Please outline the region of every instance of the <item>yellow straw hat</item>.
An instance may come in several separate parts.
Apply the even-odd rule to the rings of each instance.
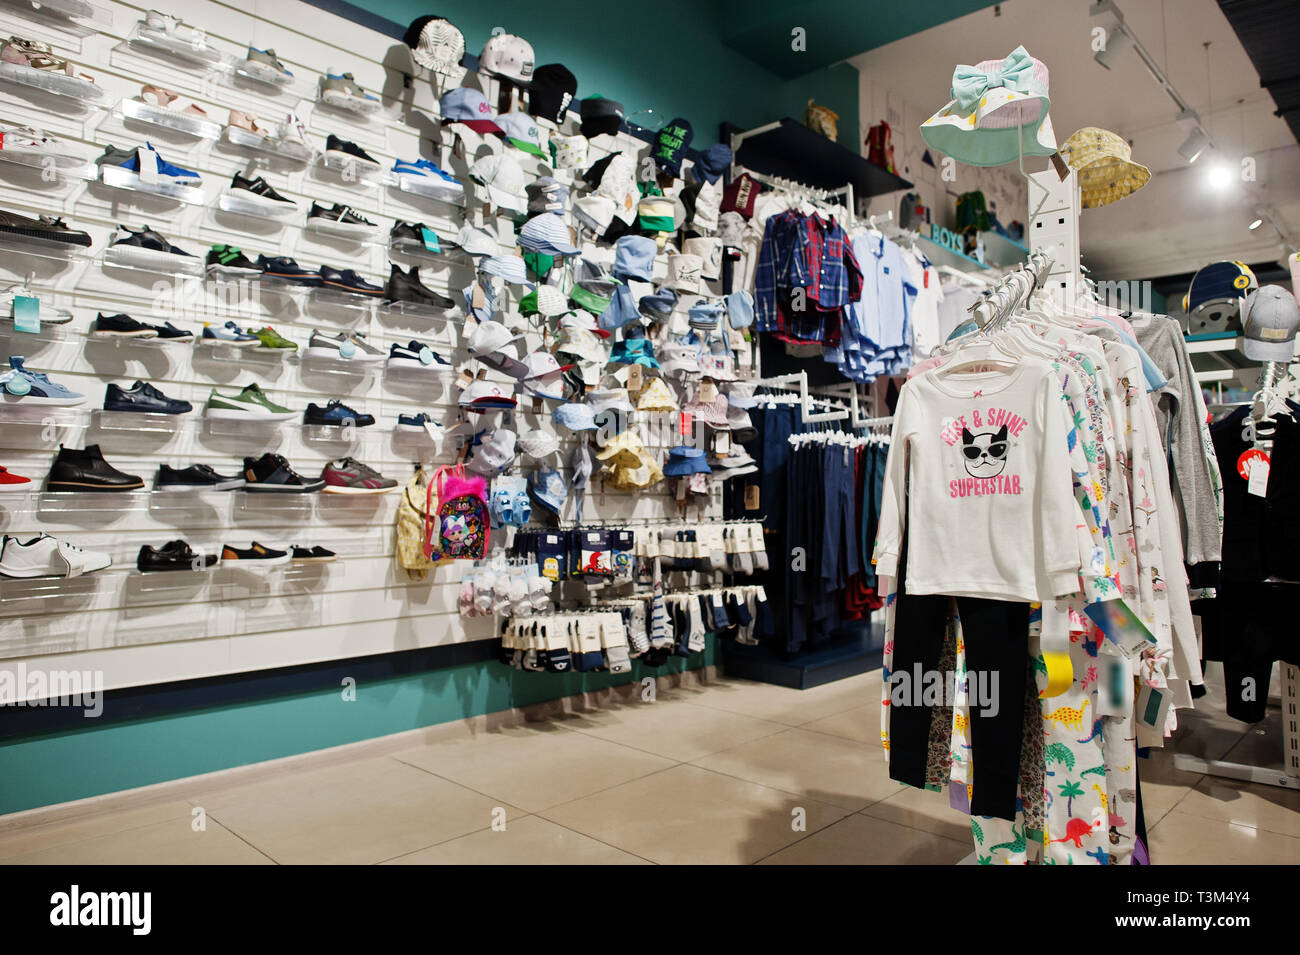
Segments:
[[[1061,147],[1062,155],[1070,166],[1078,171],[1081,188],[1083,208],[1094,208],[1120,200],[1145,185],[1151,178],[1150,169],[1131,160],[1131,147],[1124,139],[1115,133],[1096,127],[1084,127],[1075,132]]]

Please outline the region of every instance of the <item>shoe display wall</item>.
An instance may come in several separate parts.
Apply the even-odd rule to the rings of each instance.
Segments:
[[[26,44],[1,60],[92,90],[94,114],[32,100],[3,115],[1,150],[89,169],[86,179],[34,190],[0,174],[0,289],[31,281],[41,312],[40,332],[0,329],[0,533],[8,536],[0,567],[40,567],[40,574],[0,576],[0,630],[20,608],[39,621],[21,652],[0,642],[0,658],[59,652],[75,668],[82,653],[98,650],[109,688],[137,682],[126,651],[149,655],[152,680],[187,679],[202,671],[201,638],[250,637],[231,670],[321,660],[321,627],[336,628],[326,644],[355,657],[394,650],[394,620],[412,616],[415,645],[490,639],[491,620],[464,620],[457,611],[451,566],[417,582],[395,563],[394,523],[416,463],[427,473],[451,463],[481,430],[550,428],[550,401],[479,401],[471,415],[461,411],[458,375],[483,373],[504,394],[514,395],[518,383],[469,356],[465,315],[491,307],[518,358],[555,344],[537,317],[521,315],[516,221],[470,181],[468,165],[484,151],[511,148],[498,137],[461,127],[469,147],[459,156],[450,127],[431,142],[429,117],[439,117],[438,94],[423,81],[413,95],[417,115],[379,92],[394,89],[383,62],[392,39],[297,0],[278,22],[247,17],[211,0],[194,0],[182,9],[114,10],[114,32],[71,45],[32,22]],[[79,575],[94,583],[94,612],[82,615],[45,580],[50,596],[28,601],[25,580]],[[671,513],[673,502],[610,493],[600,506],[592,493],[586,514]],[[573,174],[513,150],[526,179]],[[145,572],[165,596],[140,613],[137,577]],[[508,266],[480,280],[477,265],[496,255]],[[250,569],[259,569],[259,600],[248,601]],[[644,151],[646,143],[620,135],[617,148]],[[28,238],[38,242],[18,257],[6,250]],[[578,439],[563,431],[561,463]],[[15,81],[0,68],[0,95]]]

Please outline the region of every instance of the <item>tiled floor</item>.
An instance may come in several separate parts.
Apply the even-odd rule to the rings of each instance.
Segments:
[[[937,794],[906,789],[889,780],[878,745],[879,672],[804,692],[721,678],[660,692],[656,702],[646,704],[636,693],[608,694],[599,705],[492,732],[448,726],[435,742],[308,767],[286,767],[254,782],[219,783],[193,796],[34,828],[0,829],[0,863],[757,863],[955,863],[971,851],[968,824]],[[1156,863],[1300,863],[1300,792],[1237,784],[1174,770],[1168,749],[1140,766],[1153,856]],[[1280,737],[1277,723],[1252,727],[1230,721],[1212,699],[1179,730],[1174,749],[1214,757],[1275,759]]]

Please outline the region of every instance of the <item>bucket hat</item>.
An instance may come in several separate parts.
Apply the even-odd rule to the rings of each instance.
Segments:
[[[677,477],[700,473],[710,474],[712,470],[705,459],[704,452],[700,449],[688,446],[678,446],[670,450],[668,460],[662,469],[665,476]]]
[[[554,469],[538,469],[529,476],[529,489],[532,495],[541,505],[557,516],[563,507],[568,495],[568,488],[560,472]]]
[[[645,338],[625,339],[616,343],[613,348],[609,359],[610,363],[619,364],[636,364],[650,368],[659,369],[660,365],[654,354],[652,342]]]
[[[1022,152],[1026,156],[1052,156],[1058,148],[1048,113],[1050,105],[1048,68],[1030,55],[1021,45],[1001,60],[985,60],[973,66],[959,65],[954,70],[949,103],[922,124],[921,133],[927,145],[961,162],[977,166],[995,166],[1017,161]]]
[[[678,404],[669,387],[662,379],[653,378],[641,389],[636,406],[638,411],[655,412],[674,412],[679,410]]]
[[[1147,167],[1132,161],[1130,145],[1118,134],[1096,127],[1084,127],[1072,134],[1061,147],[1061,154],[1069,166],[1077,171],[1081,190],[1083,208],[1094,208],[1118,201],[1150,182],[1151,174]]]

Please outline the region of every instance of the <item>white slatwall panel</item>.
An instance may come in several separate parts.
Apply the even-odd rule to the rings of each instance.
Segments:
[[[203,174],[206,203],[183,206],[74,179],[51,183],[14,164],[0,162],[0,207],[28,214],[60,214],[95,239],[89,256],[68,263],[0,248],[0,281],[30,278],[45,301],[73,310],[75,322],[31,336],[0,332],[0,347],[90,398],[86,410],[100,407],[106,382],[145,379],[196,405],[196,412],[163,426],[90,410],[52,413],[0,410],[0,464],[42,481],[58,445],[101,444],[110,463],[151,483],[158,464],[206,462],[225,472],[238,470],[242,456],[277,450],[311,477],[331,458],[347,452],[404,482],[414,461],[449,462],[452,442],[436,461],[427,441],[391,430],[398,412],[427,410],[450,427],[457,419],[455,386],[377,370],[360,374],[304,359],[245,354],[235,360],[189,347],[95,342],[85,336],[96,311],[124,312],[145,320],[166,318],[197,331],[205,319],[271,325],[304,348],[312,328],[360,330],[381,346],[415,337],[442,349],[459,365],[467,360],[458,323],[414,320],[376,310],[348,311],[262,290],[256,304],[230,316],[212,296],[159,295],[157,274],[103,268],[100,259],[116,223],[152,225],[181,247],[201,256],[214,243],[236,244],[250,254],[291,254],[304,266],[352,267],[381,285],[388,275],[387,231],[396,217],[455,232],[466,215],[483,225],[483,206],[471,202],[468,211],[382,187],[357,189],[318,167],[260,169],[274,187],[301,206],[285,223],[261,223],[219,212],[215,198],[248,160],[219,141],[195,139],[124,119],[117,104],[148,82],[192,96],[222,126],[232,106],[271,124],[295,108],[319,151],[329,131],[358,143],[388,167],[394,159],[429,155],[464,181],[469,161],[498,142],[477,142],[462,159],[426,139],[436,131],[436,96],[425,82],[406,92],[381,65],[393,40],[296,0],[262,0],[236,8],[207,0],[173,0],[165,11],[207,31],[211,46],[240,57],[248,43],[277,50],[306,99],[259,96],[139,53],[122,42],[147,9],[103,1],[114,17],[111,32],[82,37],[34,27],[8,6],[0,6],[0,31],[49,41],[108,92],[104,107],[81,115],[52,100],[0,83],[0,119],[37,126],[80,146],[91,160],[109,143],[129,149],[149,139],[169,160]],[[73,581],[0,582],[0,660],[34,667],[102,671],[109,689],[489,638],[492,621],[462,619],[455,610],[461,567],[439,568],[427,582],[411,582],[391,558],[396,495],[351,500],[328,494],[266,500],[255,495],[207,493],[185,498],[145,491],[128,495],[12,495],[0,500],[0,531],[22,535],[40,530],[113,555],[114,568]],[[206,575],[142,576],[133,571],[137,548],[179,537],[206,549],[256,539],[268,544],[318,543],[340,552],[340,563],[305,569],[290,567],[259,574],[222,567]],[[200,412],[211,387],[238,388],[254,378],[279,402],[298,409],[336,395],[379,421],[342,439],[291,423],[253,429],[206,422]],[[317,79],[327,67],[350,71],[367,90],[406,98],[383,102],[392,117],[358,124],[331,110],[312,110]],[[349,203],[383,227],[374,245],[355,246],[300,229],[312,200]],[[635,496],[593,486],[587,500],[587,519],[655,518],[677,513],[663,487]],[[471,282],[473,270],[450,258],[422,271],[425,283],[449,295]],[[611,148],[646,148],[632,138],[607,138],[603,150],[593,143],[593,161]],[[507,251],[514,243],[509,223],[488,219]],[[513,419],[518,431],[548,423],[523,410]],[[533,159],[523,166],[533,176],[547,170]],[[718,514],[717,496],[704,513]]]

